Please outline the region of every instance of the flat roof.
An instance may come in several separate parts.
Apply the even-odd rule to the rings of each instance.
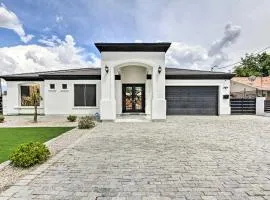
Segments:
[[[170,46],[172,44],[168,42],[160,42],[158,43],[95,43],[96,48],[100,51],[98,52],[166,52]]]

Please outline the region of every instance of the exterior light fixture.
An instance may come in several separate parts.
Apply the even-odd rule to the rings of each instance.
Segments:
[[[109,72],[109,68],[106,64],[105,68],[105,72],[108,73]]]
[[[158,69],[158,73],[160,74],[162,70],[161,66],[159,66]]]

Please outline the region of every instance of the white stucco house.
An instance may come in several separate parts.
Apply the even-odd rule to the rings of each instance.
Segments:
[[[165,55],[170,46],[170,43],[97,43],[95,44],[101,55],[101,64],[100,68],[88,68],[42,72],[7,75],[0,77],[6,80],[8,90],[4,102],[4,115],[16,115],[33,113],[33,107],[24,102],[24,97],[30,96],[33,86],[38,87],[43,99],[38,109],[40,114],[51,115],[59,114],[64,115],[72,114],[85,115],[99,113],[102,120],[115,120],[117,117],[126,113],[143,113],[153,120],[165,120],[167,115],[219,115],[230,114],[230,103],[229,99],[230,89],[230,80],[234,75],[227,73],[192,70],[173,68],[169,68],[165,66]]]

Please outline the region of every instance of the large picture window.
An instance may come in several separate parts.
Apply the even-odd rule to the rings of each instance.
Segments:
[[[94,84],[75,84],[74,87],[74,105],[77,106],[96,106],[96,85]]]
[[[37,91],[39,94],[40,90],[40,86],[38,85],[26,85],[28,86],[24,85],[26,86],[20,86],[21,94],[21,106],[34,106],[32,100],[31,102],[31,97],[33,93],[33,92]],[[39,107],[39,104],[38,105]]]

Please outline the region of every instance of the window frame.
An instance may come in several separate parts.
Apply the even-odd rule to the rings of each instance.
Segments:
[[[22,97],[22,87],[26,87],[30,88],[28,87],[38,86],[39,88],[39,93],[41,93],[41,85],[39,84],[30,84],[24,83],[26,84],[19,84],[19,103],[20,107],[26,108],[31,107],[33,107],[33,105],[23,105],[22,102],[23,104]],[[39,106],[40,108],[41,104],[42,99],[39,103],[38,108]],[[31,95],[30,93],[29,91],[29,95]]]
[[[81,83],[83,84],[79,83],[78,84],[74,84],[73,89],[74,87],[74,91],[73,93],[74,97],[73,99],[74,101],[73,106],[76,108],[88,108],[86,107],[90,108],[97,107],[97,84],[95,84]],[[75,97],[76,99],[75,87],[78,86],[80,86],[78,85],[84,86],[84,105],[76,105],[76,101]],[[94,105],[86,105],[87,103],[86,95],[87,93],[86,91],[87,85],[94,86],[95,96],[94,95],[95,99],[94,97],[95,101],[94,99]]]
[[[54,83],[50,83],[49,86],[50,91],[51,90],[55,90],[55,88],[56,88]],[[53,87],[54,88],[51,87],[52,85]]]
[[[62,83],[62,90],[67,90],[68,88],[68,84],[64,83],[63,85]],[[65,89],[64,87],[65,85]]]

